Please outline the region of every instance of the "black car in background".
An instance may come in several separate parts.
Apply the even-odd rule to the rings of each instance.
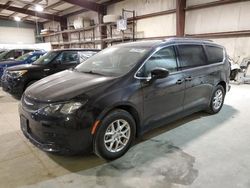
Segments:
[[[95,49],[64,49],[62,50],[57,50],[48,52],[48,53],[40,58],[32,64],[27,65],[22,65],[11,67],[6,69],[1,79],[1,84],[4,91],[8,92],[16,98],[20,98],[25,89],[30,85],[39,80],[45,77],[50,75],[67,69],[72,68],[79,64],[79,63],[84,61],[101,50]]]
[[[34,49],[13,49],[11,50],[7,50],[1,53],[0,56],[0,61],[11,59],[15,59],[29,52],[38,51]]]
[[[140,135],[153,128],[160,126],[195,112],[205,110],[212,114],[218,113],[223,105],[225,95],[229,88],[229,82],[230,66],[226,54],[225,49],[221,46],[209,41],[175,38],[162,41],[151,41],[130,43],[113,46],[104,50],[73,69],[64,71],[53,75],[39,81],[28,88],[23,95],[19,109],[22,130],[24,134],[35,145],[48,152],[76,152],[92,150],[99,156],[106,159],[114,159],[121,156],[128,150],[136,136]]]

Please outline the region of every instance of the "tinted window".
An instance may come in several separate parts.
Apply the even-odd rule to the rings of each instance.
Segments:
[[[52,51],[47,53],[45,53],[47,54],[43,56],[33,63],[36,64],[47,64],[51,62],[53,59],[54,61],[54,58],[61,52],[57,51]]]
[[[14,53],[14,57],[15,59],[23,55],[23,51],[20,50],[16,50]]]
[[[65,51],[63,52],[56,58],[56,62],[67,63],[78,63],[78,52],[76,51]]]
[[[222,62],[224,57],[223,49],[219,47],[211,46],[206,46],[206,49],[208,57],[208,62],[211,63],[215,63]]]
[[[30,59],[31,63],[32,62],[36,61],[41,55],[36,55],[32,57]]]
[[[27,53],[17,58],[16,60],[20,61],[24,61],[28,59],[29,58],[31,54]]]
[[[15,58],[15,52],[16,51],[12,50],[8,52],[4,58],[5,59]]]
[[[85,61],[92,56],[98,52],[88,51],[80,51],[79,53],[80,63],[84,62]]]
[[[24,50],[23,53],[27,53],[32,51],[34,50]]]
[[[206,63],[206,57],[204,53],[203,48],[201,45],[180,45],[179,47],[178,45],[179,59],[181,64],[181,68],[184,69],[200,66],[205,65]]]
[[[160,50],[150,57],[150,58],[144,65],[142,69],[138,72],[137,76],[142,77],[150,77],[151,71],[157,68],[163,68],[169,70],[169,72],[172,72],[177,71],[177,64],[176,59],[175,52],[173,47],[168,47]]]
[[[6,56],[9,52],[10,51],[6,51],[0,54],[0,60],[5,59]]]

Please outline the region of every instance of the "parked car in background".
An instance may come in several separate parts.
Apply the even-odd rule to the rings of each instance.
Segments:
[[[15,59],[11,59],[3,61],[0,61],[0,78],[1,78],[3,73],[6,68],[18,65],[25,64],[30,64],[37,60],[38,59],[43,55],[45,54],[45,51],[34,51],[36,52],[31,52],[27,53],[22,56],[19,57]]]
[[[15,59],[29,52],[36,51],[38,50],[32,49],[14,49],[12,50],[8,50],[0,54],[0,61],[11,59]]]
[[[39,80],[45,77],[50,75],[67,69],[72,68],[79,64],[79,63],[84,61],[95,54],[101,50],[95,49],[63,49],[61,50],[57,50],[48,52],[47,54],[43,56],[33,63],[28,65],[20,65],[12,67],[6,69],[1,79],[1,84],[4,91],[8,92],[17,98],[20,98],[25,89],[30,85]]]
[[[113,46],[104,50],[73,69],[58,73],[41,80],[27,88],[22,98],[19,110],[22,130],[25,136],[35,145],[48,152],[73,153],[88,151],[94,151],[98,156],[110,160],[120,157],[126,152],[134,141],[135,137],[155,128],[198,111],[205,110],[212,114],[218,113],[222,108],[225,95],[229,88],[230,65],[228,61],[225,48],[210,41],[191,39],[174,38],[161,41],[150,41],[129,43]]]

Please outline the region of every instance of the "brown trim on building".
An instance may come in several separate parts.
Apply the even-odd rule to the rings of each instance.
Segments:
[[[63,17],[67,17],[65,18],[72,16],[78,15],[85,12],[88,12],[90,10],[82,9],[71,13],[70,13],[63,15]]]
[[[195,5],[186,7],[185,10],[187,11],[200,9],[214,7],[224,5],[236,3],[245,2],[250,0],[220,0],[218,1],[217,1],[206,3]]]
[[[236,31],[222,32],[210,33],[194,34],[185,34],[185,37],[189,37],[204,38],[226,38],[243,37],[250,37],[250,30],[243,30],[241,31]]]
[[[114,4],[124,1],[125,0],[111,0],[107,2],[102,3],[104,4],[102,5],[107,6]]]
[[[136,15],[135,20],[145,19],[154,17],[166,15],[175,13],[176,11],[176,9],[171,9],[169,10],[163,11],[154,13],[148,14],[137,16]],[[66,14],[68,15],[64,15],[62,16],[67,17],[83,13],[83,12],[87,12],[89,10],[79,10],[79,11],[72,13]],[[134,18],[128,18],[128,21],[130,21]]]
[[[244,30],[240,31],[236,31],[224,32],[211,33],[193,34],[185,34],[184,38],[185,37],[196,38],[206,38],[210,39],[223,38],[231,38],[246,37],[250,37],[250,30]],[[164,36],[152,37],[136,38],[136,40],[150,40],[165,39],[173,37],[177,37],[173,35],[172,36],[170,35],[168,36]]]
[[[163,11],[154,13],[148,14],[137,16],[135,16],[135,20],[145,19],[154,17],[166,15],[175,13],[176,11],[176,9],[171,9],[169,10]],[[130,21],[134,18],[128,18],[129,22]]]

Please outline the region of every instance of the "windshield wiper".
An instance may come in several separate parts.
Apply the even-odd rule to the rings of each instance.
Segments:
[[[103,74],[91,71],[81,71],[84,73],[92,74],[104,76]]]

